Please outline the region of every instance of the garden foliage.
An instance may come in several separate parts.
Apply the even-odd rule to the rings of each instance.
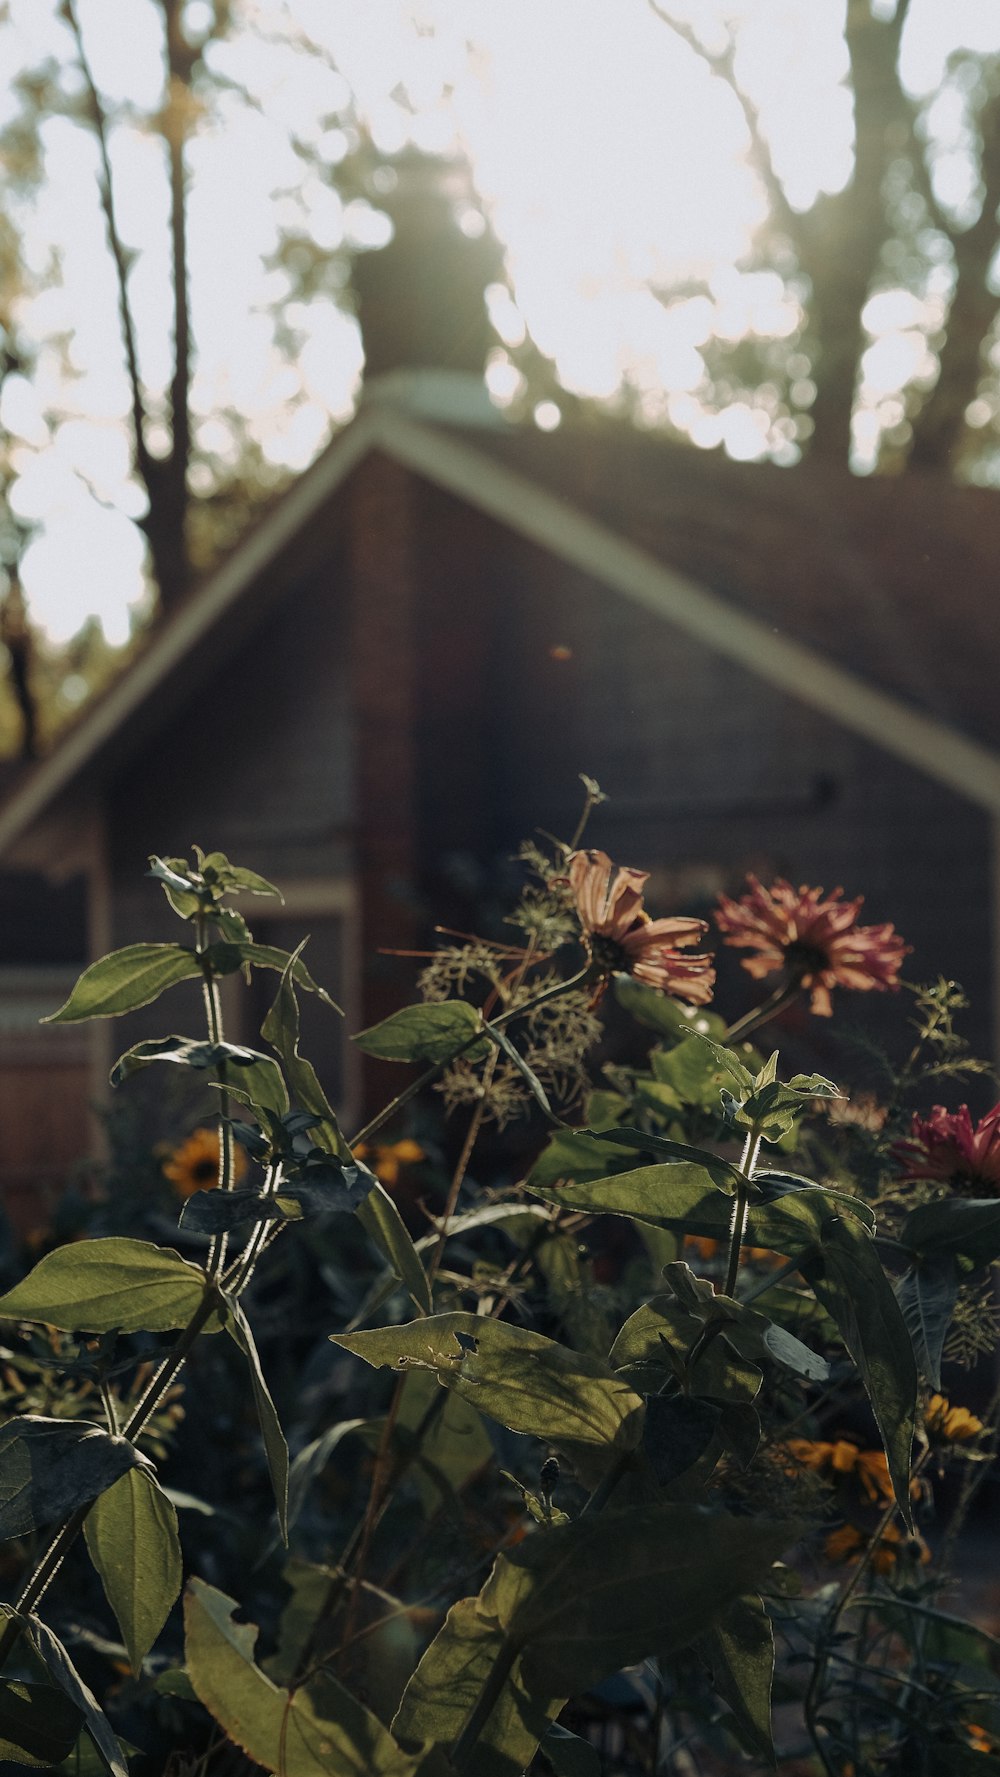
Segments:
[[[323,993],[302,957],[256,943],[233,899],[279,892],[217,852],[150,862],[182,929],[177,943],[129,945],[87,968],[55,1020],[110,1018],[156,1003],[184,980],[202,984],[206,1029],[137,1042],[114,1065],[111,1082],[127,1096],[147,1069],[192,1086],[168,1156],[119,1158],[79,1240],[57,1241],[1,1297],[0,1531],[12,1596],[0,1635],[0,1755],[13,1765],[59,1771],[279,1772],[291,1777],[509,1777],[691,1769],[676,1760],[690,1744],[716,1769],[962,1772],[1000,1766],[1000,1690],[992,1636],[955,1612],[947,1586],[953,1547],[992,1446],[989,1424],[941,1395],[941,1363],[991,1348],[990,1271],[1000,1257],[1000,1113],[913,1112],[931,1083],[974,1069],[952,1027],[961,996],[947,982],[912,994],[909,1055],[895,1074],[875,1055],[852,1098],[819,1072],[789,1072],[756,1034],[796,1001],[823,1018],[845,993],[896,988],[906,948],[890,926],[862,927],[857,904],[779,883],[721,903],[718,927],[755,977],[777,976],[771,997],[728,1028],[712,1001],[714,974],[701,920],[648,918],[641,875],[579,845],[525,851],[530,880],[503,940],[451,939],[426,959],[421,1000],[354,1038],[362,1053],[407,1067],[397,1096],[347,1138],[300,1041],[299,996]],[[257,1048],[225,1039],[220,981],[265,970],[276,988]],[[592,1062],[607,1011],[629,1026],[624,1061]],[[934,1486],[952,1469],[950,1527],[934,1510]]]

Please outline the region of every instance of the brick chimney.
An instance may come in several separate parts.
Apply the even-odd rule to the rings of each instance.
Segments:
[[[487,353],[497,342],[486,312],[485,291],[488,284],[504,279],[503,253],[476,200],[467,163],[430,156],[410,149],[390,163],[395,182],[391,190],[378,190],[372,200],[390,216],[395,233],[386,248],[361,252],[354,262],[352,281],[365,353],[365,398],[372,394],[372,384],[390,379],[393,385],[412,380],[410,373],[449,373],[435,380],[442,386],[481,386]]]

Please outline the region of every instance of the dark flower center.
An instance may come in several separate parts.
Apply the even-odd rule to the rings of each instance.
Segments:
[[[191,1178],[198,1183],[209,1181],[214,1183],[218,1176],[218,1165],[213,1159],[205,1158],[196,1162],[191,1169]]]
[[[625,950],[616,940],[601,934],[592,934],[590,942],[591,954],[602,973],[628,972],[628,960]]]
[[[829,957],[822,948],[796,940],[785,948],[786,965],[791,976],[796,979],[803,979],[807,976],[816,975],[829,966]]]

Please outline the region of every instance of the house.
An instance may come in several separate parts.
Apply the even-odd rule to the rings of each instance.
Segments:
[[[311,967],[345,1006],[347,1031],[384,1016],[412,992],[413,962],[386,953],[425,944],[434,920],[463,924],[503,900],[518,840],[536,828],[571,833],[585,770],[611,795],[591,833],[615,858],[650,869],[654,910],[701,911],[750,867],[866,894],[871,919],[892,918],[914,948],[914,977],[957,976],[975,1001],[970,1034],[989,1045],[1000,1008],[1000,710],[1000,615],[993,583],[1000,552],[1000,499],[989,490],[732,463],[596,415],[547,433],[503,421],[462,355],[483,354],[471,324],[451,364],[430,363],[418,337],[386,352],[357,415],[213,576],[148,641],[126,674],[0,802],[0,871],[29,873],[40,894],[70,897],[89,954],[177,930],[159,891],[143,877],[147,854],[214,847],[281,883],[287,905],[254,904],[256,935],[289,946],[309,930]],[[34,1061],[15,1048],[16,1067],[62,1068],[60,1098],[78,1118],[125,1039],[119,1026],[41,1032]],[[311,1004],[306,1039],[340,1101],[356,1110],[385,1076],[361,1076],[337,1025]],[[0,1134],[0,1187],[23,1224],[27,1175],[14,1106]],[[197,1028],[198,996],[184,986],[157,1010],[128,1020],[128,1037]],[[43,1124],[35,1167],[51,1181],[72,1159],[79,1126]],[[255,1009],[240,1014],[229,995],[227,1035],[255,1039]],[[0,1005],[27,1001],[0,949]]]

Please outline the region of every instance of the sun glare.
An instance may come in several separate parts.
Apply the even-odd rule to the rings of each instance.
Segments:
[[[488,292],[497,341],[485,374],[498,407],[521,401],[525,380],[510,356],[529,334],[569,394],[616,404],[626,389],[638,423],[673,425],[703,449],[721,446],[734,458],[792,461],[808,428],[809,360],[799,352],[799,426],[779,410],[774,384],[711,402],[705,361],[715,342],[793,342],[804,321],[797,291],[776,273],[751,269],[755,237],[766,217],[766,196],[748,161],[748,129],[734,94],[644,0],[366,0],[236,0],[237,29],[209,52],[210,69],[228,84],[190,148],[190,288],[196,351],[192,389],[196,491],[211,485],[210,461],[236,466],[243,437],[277,473],[301,471],[354,408],[362,370],[360,334],[331,287],[298,299],[276,253],[284,230],[325,253],[378,250],[391,227],[376,203],[337,192],[334,171],[351,149],[350,98],[385,155],[406,145],[469,155],[482,201],[505,248],[510,287]],[[10,378],[0,416],[11,437],[17,474],[11,504],[38,529],[23,566],[34,617],[56,638],[70,635],[91,611],[117,639],[145,597],[138,530],[143,500],[130,473],[123,423],[129,409],[114,286],[97,194],[95,142],[68,118],[53,117],[43,129],[46,184],[29,215],[17,215],[41,289],[25,299],[18,319],[35,339],[68,334],[70,379],[57,349],[43,343],[32,385]],[[840,0],[678,0],[673,12],[708,37],[724,17],[739,24],[737,76],[756,107],[791,205],[802,210],[851,178],[853,117]],[[170,374],[168,196],[162,143],[125,120],[112,131],[111,152],[120,225],[129,251],[141,370],[153,410],[165,400]],[[945,311],[945,268],[922,295],[890,289],[868,303],[855,466],[869,467],[906,383],[934,373],[927,341]],[[128,34],[107,0],[78,0],[97,84],[136,115],[159,104],[162,74],[161,20],[154,0],[130,0]],[[913,93],[932,93],[954,48],[1000,48],[996,0],[913,0],[904,37],[903,74]],[[0,63],[10,74],[50,53],[77,85],[70,37],[54,0],[12,0],[0,33]],[[935,172],[940,201],[960,210],[969,200],[969,155],[944,100],[932,122],[942,150]],[[526,417],[545,431],[563,420],[558,401],[541,400]],[[316,169],[304,178],[292,137],[310,145]],[[13,110],[12,92],[0,79],[0,121]],[[272,306],[287,297],[279,339]],[[294,40],[305,33],[315,52],[304,56]],[[50,440],[43,415],[62,415]]]

